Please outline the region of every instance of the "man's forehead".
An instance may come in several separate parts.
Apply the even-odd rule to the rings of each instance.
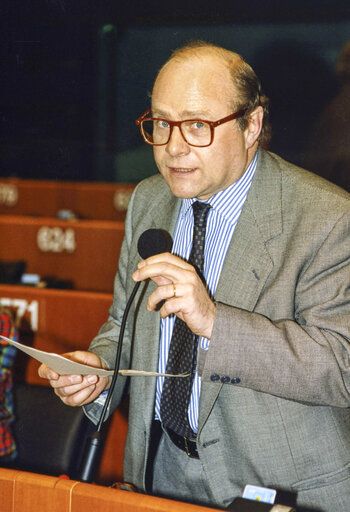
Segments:
[[[223,65],[222,60],[214,59],[209,59],[208,61],[201,59],[186,60],[182,61],[175,60],[169,62],[160,72],[155,82],[152,94],[152,109],[159,114],[167,114],[170,106],[169,104],[176,105],[176,110],[184,116],[209,115],[215,111],[214,103],[221,103],[219,104],[231,103],[234,93],[234,88],[231,76],[227,67]]]

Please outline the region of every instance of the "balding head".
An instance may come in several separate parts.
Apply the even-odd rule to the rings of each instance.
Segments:
[[[229,107],[234,111],[246,109],[246,114],[238,120],[238,124],[241,130],[244,130],[247,126],[250,114],[260,105],[264,111],[264,115],[263,124],[259,140],[262,145],[267,147],[271,137],[271,130],[269,119],[268,98],[262,93],[261,84],[253,69],[244,60],[239,54],[221,47],[201,41],[194,41],[174,51],[167,62],[163,66],[156,77],[155,84],[162,73],[173,63],[181,64],[190,61],[211,60],[215,60],[218,66],[222,66],[226,68],[231,79],[232,89],[231,99]]]

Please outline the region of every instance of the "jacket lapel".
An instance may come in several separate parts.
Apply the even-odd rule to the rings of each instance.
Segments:
[[[142,329],[142,337],[153,342],[141,344],[140,353],[140,368],[150,371],[157,371],[158,367],[159,351],[160,315],[156,312],[148,312],[146,308],[147,297],[155,290],[156,286],[152,281],[146,281],[141,289],[140,298],[137,305],[138,311],[138,322]],[[152,228],[163,229],[167,231],[173,236],[179,211],[182,202],[170,194],[165,196],[161,196],[157,204],[152,206],[152,219],[148,228]],[[154,413],[154,403],[156,388],[156,377],[142,378],[142,409],[144,417],[145,425],[150,425],[152,421]]]
[[[270,158],[265,152],[260,150],[258,157],[258,164],[252,185],[243,208],[228,250],[215,295],[215,301],[250,311],[253,311],[260,294],[273,267],[273,263],[268,250],[268,241],[282,233],[281,176],[276,166],[267,162]],[[199,432],[203,426],[214,404],[222,386],[202,382],[199,418]]]

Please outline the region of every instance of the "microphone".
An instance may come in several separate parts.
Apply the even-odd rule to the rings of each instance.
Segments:
[[[172,247],[172,239],[170,235],[167,231],[160,229],[149,229],[144,232],[140,235],[138,242],[138,251],[142,259],[146,259],[151,256],[165,252],[170,252]]]
[[[121,323],[114,371],[111,383],[95,432],[86,440],[86,447],[81,466],[81,473],[80,480],[83,482],[91,483],[93,479],[102,451],[103,443],[103,439],[100,431],[106,415],[115,387],[117,381],[122,349],[123,340],[127,317],[132,303],[142,281],[138,281],[135,285],[125,308]],[[172,239],[170,235],[167,231],[160,229],[148,229],[140,235],[137,246],[140,255],[142,259],[146,259],[151,256],[165,252],[170,252],[172,247]]]

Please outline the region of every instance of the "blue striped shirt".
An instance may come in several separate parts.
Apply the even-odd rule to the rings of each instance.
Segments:
[[[216,194],[206,201],[212,206],[208,214],[205,243],[204,276],[206,280],[208,292],[214,298],[217,285],[229,245],[254,175],[257,163],[257,153],[248,168],[240,179],[228,188]],[[191,205],[197,199],[183,199],[175,230],[172,252],[177,255],[188,260],[192,246],[193,220],[193,211]],[[168,353],[175,319],[175,314],[161,320],[160,345],[158,372],[165,373]],[[194,432],[198,432],[198,418],[200,391],[200,379],[196,371],[189,407],[189,423]],[[162,390],[164,382],[164,377],[157,377],[155,412],[155,418],[160,420],[160,403]],[[199,342],[202,349],[207,350],[209,346],[209,340],[200,336]]]

